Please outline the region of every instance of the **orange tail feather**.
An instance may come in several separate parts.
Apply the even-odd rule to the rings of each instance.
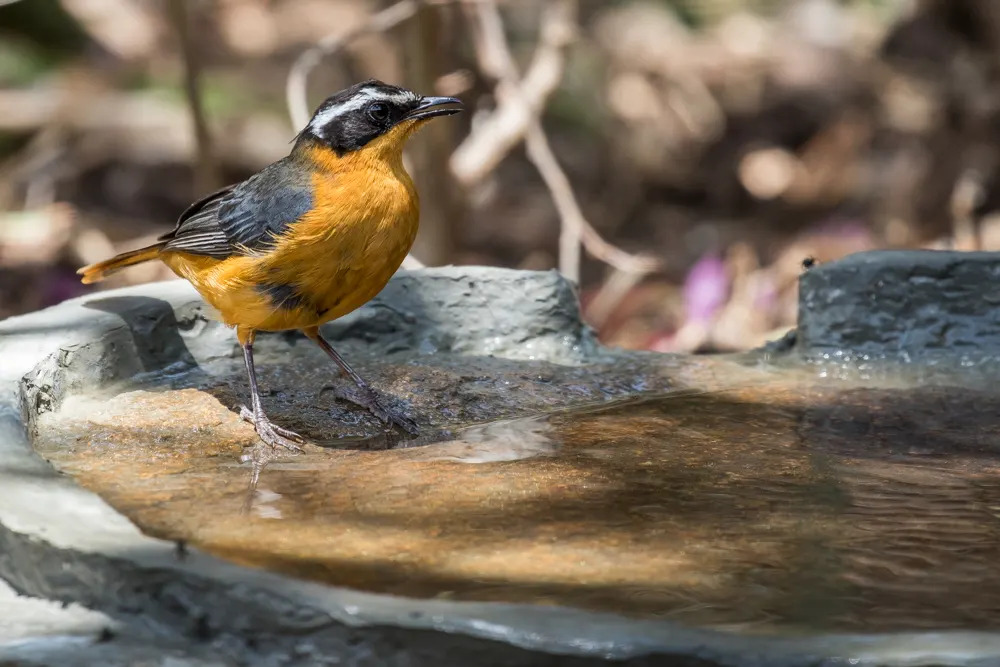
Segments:
[[[111,274],[129,266],[156,259],[165,243],[154,245],[117,255],[110,259],[83,267],[76,272],[82,276],[81,282],[87,284],[99,281]]]

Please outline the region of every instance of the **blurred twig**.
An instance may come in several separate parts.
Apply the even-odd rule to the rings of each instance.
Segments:
[[[975,213],[977,207],[982,203],[986,195],[982,177],[975,169],[967,169],[960,176],[954,187],[950,203],[952,222],[952,244],[954,248],[964,250],[981,250],[981,237],[978,223]]]
[[[539,43],[523,77],[518,75],[507,45],[502,19],[492,1],[467,0],[464,4],[467,14],[477,22],[479,35],[475,40],[476,51],[482,71],[502,82],[507,78],[519,81],[520,97],[501,106],[490,116],[456,150],[451,160],[451,168],[457,179],[466,185],[479,181],[494,169],[510,150],[522,141],[530,123],[541,114],[549,98],[561,82],[565,67],[565,50],[573,40],[576,30],[576,0],[556,0],[546,5],[540,29]]]
[[[197,151],[197,163],[195,175],[196,192],[203,193],[213,191],[219,186],[218,172],[212,149],[210,134],[205,114],[200,84],[201,69],[196,47],[191,32],[186,0],[169,0],[169,12],[180,42],[185,70],[185,90],[195,134]]]
[[[517,140],[525,139],[529,159],[533,162],[549,189],[561,218],[564,233],[578,246],[581,241],[590,254],[622,272],[642,275],[656,270],[659,266],[657,259],[632,255],[606,242],[585,218],[566,175],[552,151],[538,118],[541,109],[533,110],[524,91],[532,82],[520,77],[504,33],[502,20],[495,2],[491,0],[475,0],[464,5],[473,26],[475,47],[480,68],[498,81],[496,95],[500,106],[492,117],[526,118]],[[538,50],[562,50],[568,43],[576,8],[576,0],[559,0],[546,7]],[[560,255],[560,269],[570,280],[579,281],[579,261]],[[534,62],[562,62],[562,58],[536,54]],[[484,132],[493,126],[487,121],[473,134]],[[508,149],[505,144],[493,144],[501,152],[499,160]],[[565,235],[560,244],[561,252],[567,248]],[[507,107],[520,107],[518,112],[505,112]],[[479,140],[470,137],[469,144]],[[558,80],[563,71],[560,64]],[[483,162],[490,162],[494,158],[486,158]],[[538,99],[537,90],[533,99]]]
[[[529,157],[536,166],[551,192],[561,219],[573,221],[562,225],[559,243],[559,270],[570,280],[579,283],[581,230],[585,223],[569,182],[559,166],[536,119],[562,79],[565,65],[564,51],[572,39],[575,30],[576,0],[560,0],[549,5],[544,11],[539,41],[532,63],[524,77],[520,77],[507,44],[502,18],[496,5],[479,4],[472,8],[466,3],[467,14],[473,21],[481,70],[498,80],[497,96],[502,105],[456,149],[451,162],[452,170],[458,179],[467,184],[478,180],[497,165],[518,142],[525,139]]]
[[[621,301],[642,279],[644,274],[637,272],[627,272],[613,267],[610,276],[606,279],[588,305],[586,309],[587,320],[590,325],[600,331]]]
[[[331,34],[320,40],[317,44],[300,54],[293,64],[286,83],[286,98],[292,122],[296,129],[305,127],[311,116],[308,100],[308,77],[311,72],[323,59],[336,53],[352,41],[364,35],[386,31],[411,18],[415,15],[421,4],[420,0],[402,0],[373,15],[367,22],[350,30]]]

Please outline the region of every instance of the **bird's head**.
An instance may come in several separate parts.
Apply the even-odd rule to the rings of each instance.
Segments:
[[[458,113],[462,110],[461,101],[456,98],[422,96],[409,90],[372,79],[357,84],[330,96],[319,106],[309,123],[299,135],[298,141],[326,146],[333,149],[340,157],[365,148],[394,153],[400,152],[407,138],[429,119]]]

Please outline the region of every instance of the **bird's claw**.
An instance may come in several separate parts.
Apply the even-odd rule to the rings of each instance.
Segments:
[[[305,443],[305,439],[293,431],[279,427],[271,422],[263,415],[256,414],[245,406],[241,406],[240,415],[241,419],[253,425],[256,432],[262,441],[273,448],[281,447],[294,452],[299,452],[303,451],[299,444]]]
[[[358,387],[358,393],[351,399],[359,405],[366,408],[383,423],[398,426],[411,435],[417,435],[419,431],[417,425],[413,420],[386,406],[378,394],[369,387]]]

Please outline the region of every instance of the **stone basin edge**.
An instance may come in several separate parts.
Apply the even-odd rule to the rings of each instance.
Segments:
[[[170,281],[88,295],[39,312],[0,322],[0,577],[21,594],[64,602],[76,602],[118,618],[141,615],[182,636],[196,626],[209,629],[234,654],[241,639],[261,632],[279,647],[308,641],[314,646],[348,653],[392,634],[393,629],[417,631],[424,654],[454,655],[456,651],[496,651],[499,643],[527,650],[509,664],[534,664],[553,654],[648,665],[656,657],[695,658],[721,665],[782,667],[855,659],[866,665],[978,665],[1000,660],[1000,634],[967,632],[781,637],[754,637],[686,627],[666,621],[644,620],[558,607],[410,599],[341,589],[235,565],[189,547],[181,559],[174,543],[146,536],[101,499],[54,470],[32,450],[30,436],[35,418],[75,390],[122,381],[175,357],[181,344],[199,362],[234,353],[231,332],[207,319],[196,293],[183,281]],[[509,355],[545,354],[564,363],[582,363],[632,354],[602,348],[579,318],[571,285],[552,273],[453,267],[404,273],[393,279],[387,295],[360,317],[382,311],[410,326],[421,322],[394,305],[394,296],[428,281],[465,287],[471,281],[496,281],[508,292],[515,282],[539,306],[528,334],[516,326],[498,336],[464,337],[461,343],[431,342],[445,352]],[[340,323],[339,334],[349,335],[355,322]],[[485,303],[490,317],[505,305]],[[356,645],[346,640],[360,633],[364,641]]]

